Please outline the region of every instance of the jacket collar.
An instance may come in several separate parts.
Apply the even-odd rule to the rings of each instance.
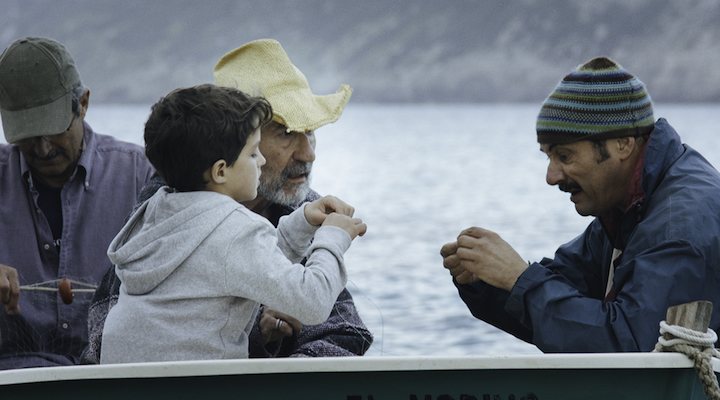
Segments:
[[[627,237],[635,226],[642,220],[647,202],[661,181],[667,170],[682,154],[684,150],[680,137],[665,119],[661,118],[656,123],[654,128],[647,141],[634,169],[633,176],[627,189],[627,200],[624,213],[619,211],[598,217],[603,228],[614,247],[623,250],[625,246]]]
[[[680,137],[674,129],[664,118],[660,118],[656,123],[653,131],[647,144],[644,168],[643,167],[642,187],[643,191],[650,197],[656,189],[666,172],[684,152],[685,150]]]

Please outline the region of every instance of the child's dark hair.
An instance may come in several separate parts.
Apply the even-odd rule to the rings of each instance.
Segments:
[[[218,160],[223,159],[230,165],[235,162],[248,138],[256,128],[265,124],[272,119],[272,106],[262,97],[250,97],[240,90],[208,84],[174,90],[152,106],[151,113],[145,125],[144,135],[146,156],[168,185],[181,192],[203,190],[207,183],[202,174]]]

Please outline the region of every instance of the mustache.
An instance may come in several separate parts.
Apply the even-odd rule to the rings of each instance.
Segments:
[[[297,162],[287,166],[282,173],[283,178],[288,179],[286,178],[296,177],[300,175],[310,175],[312,167],[312,163]]]
[[[581,187],[577,184],[573,182],[569,182],[565,183],[560,183],[558,186],[559,190],[570,193],[573,192],[582,191]]]
[[[29,158],[39,161],[50,161],[56,158],[65,154],[61,149],[57,149],[53,151],[42,157],[37,155],[36,153],[32,152],[29,154]]]

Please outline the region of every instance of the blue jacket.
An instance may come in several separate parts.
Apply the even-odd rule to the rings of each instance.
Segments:
[[[720,173],[696,151],[683,143],[673,128],[663,119],[659,118],[646,146],[642,180],[643,199],[621,216],[616,232],[607,232],[597,217],[581,235],[558,249],[554,258],[531,264],[518,280],[509,293],[480,282],[469,285],[457,285],[460,295],[474,316],[535,345],[544,352],[594,352],[651,351],[659,337],[659,322],[665,319],[667,307],[697,300],[712,301],[714,308],[709,328],[716,330],[720,327]],[[614,247],[623,250],[622,256],[616,261],[611,296],[605,296],[609,267]]]

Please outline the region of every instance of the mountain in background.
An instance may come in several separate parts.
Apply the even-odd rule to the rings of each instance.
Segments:
[[[75,56],[85,84],[92,89],[94,101],[107,103],[152,102],[173,88],[211,81],[213,64],[224,53],[248,41],[266,36],[278,39],[318,93],[333,93],[341,83],[349,83],[354,89],[353,102],[541,102],[561,77],[579,64],[596,55],[610,55],[646,83],[655,101],[674,102],[720,102],[720,1],[597,0],[591,1],[557,0],[257,0],[63,0],[0,0],[0,45],[4,48],[20,36],[50,36],[64,43]]]

